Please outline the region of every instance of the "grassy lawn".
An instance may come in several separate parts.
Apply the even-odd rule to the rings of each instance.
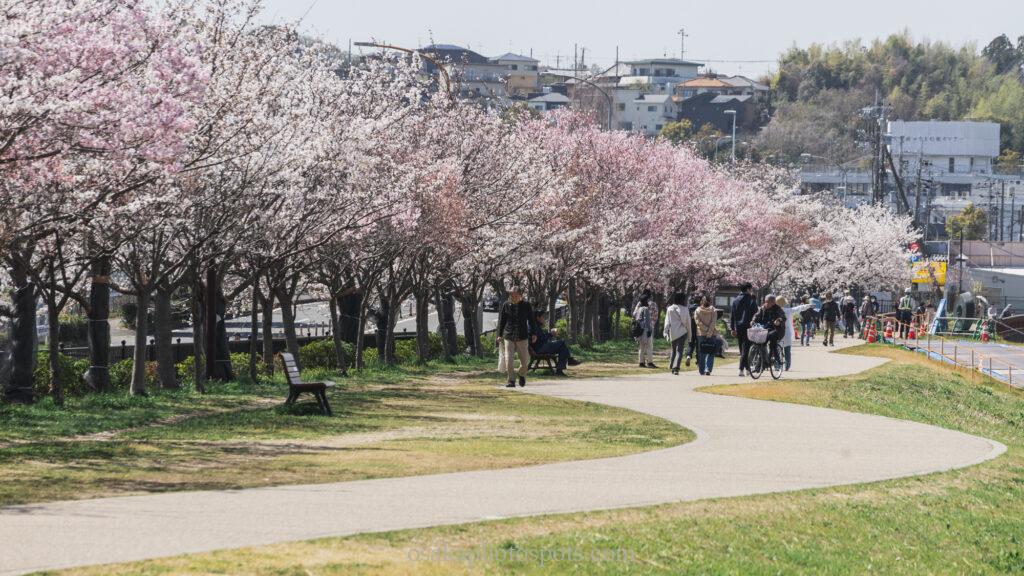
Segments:
[[[291,407],[282,406],[286,389],[281,378],[256,384],[232,383],[213,386],[208,394],[157,391],[143,399],[121,395],[96,395],[70,399],[62,410],[45,401],[33,407],[0,406],[0,505],[182,490],[239,488],[270,485],[324,482],[527,465],[554,461],[605,457],[670,446],[692,440],[692,433],[667,421],[620,409],[505,391],[492,360],[462,358],[459,364],[368,370],[348,378],[332,377],[341,385],[330,393],[335,418],[321,417],[310,399]],[[571,372],[577,376],[613,375],[632,369],[633,346],[619,341],[577,355],[586,362]],[[310,370],[304,377],[314,379],[333,375]]]
[[[710,392],[816,405],[884,415],[939,425],[999,440],[1008,446],[1007,455],[968,469],[880,483],[752,497],[724,499],[604,512],[550,516],[258,547],[74,571],[78,574],[198,574],[221,573],[272,574],[475,574],[482,573],[549,574],[776,574],[780,573],[829,574],[989,574],[1024,573],[1024,394],[986,378],[962,374],[917,355],[879,346],[865,346],[849,352],[888,357],[894,361],[857,376],[805,382],[762,382],[713,388]],[[436,550],[444,550],[453,560],[437,561]],[[542,552],[570,558],[540,560]]]

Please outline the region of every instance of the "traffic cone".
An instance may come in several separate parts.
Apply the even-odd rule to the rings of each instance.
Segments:
[[[912,324],[909,328],[908,337],[908,339],[912,340],[916,340],[917,336],[917,333],[914,326]]]
[[[981,341],[984,343],[988,343],[990,339],[990,335],[989,335],[987,326],[983,328],[981,335]]]
[[[890,341],[893,337],[893,326],[891,322],[887,322],[885,327],[884,338]]]

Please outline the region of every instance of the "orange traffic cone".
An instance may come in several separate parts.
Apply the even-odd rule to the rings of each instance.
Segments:
[[[893,336],[893,326],[891,322],[888,322],[885,327],[884,337],[887,339],[891,340]]]

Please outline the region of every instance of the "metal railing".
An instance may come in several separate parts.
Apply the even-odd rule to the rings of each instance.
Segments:
[[[1024,366],[1019,366],[995,354],[986,354],[981,347],[989,345],[984,336],[988,334],[986,322],[977,318],[941,318],[937,320],[958,321],[970,321],[977,324],[979,346],[975,344],[974,332],[963,333],[949,332],[934,334],[930,333],[926,324],[917,320],[907,323],[897,320],[892,314],[869,317],[864,323],[862,336],[866,341],[887,344],[926,354],[929,358],[945,362],[965,371],[986,375],[1014,386],[1014,375],[1017,374],[1018,387],[1024,385],[1021,376]],[[958,340],[951,340],[945,336],[958,335]],[[971,340],[965,343],[965,339]]]

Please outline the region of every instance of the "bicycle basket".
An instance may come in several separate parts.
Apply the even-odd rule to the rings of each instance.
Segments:
[[[764,344],[768,338],[768,329],[762,326],[756,325],[747,329],[747,337],[753,344]]]

